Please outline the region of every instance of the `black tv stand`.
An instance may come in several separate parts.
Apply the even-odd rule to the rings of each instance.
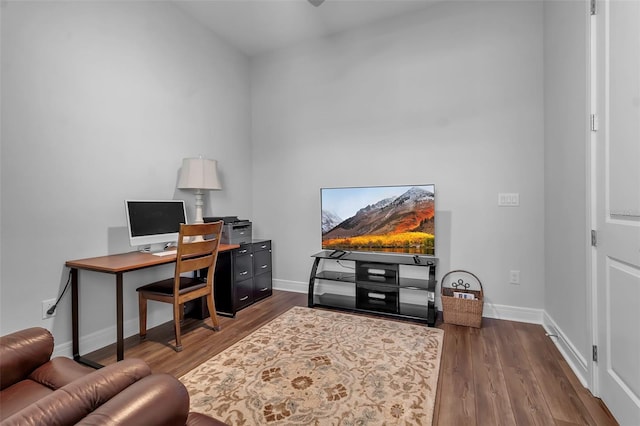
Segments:
[[[338,251],[325,250],[313,255],[314,261],[309,280],[308,307],[317,306],[355,312],[363,312],[423,322],[433,327],[436,320],[435,295],[436,281],[435,277],[438,259],[432,256],[342,252]]]

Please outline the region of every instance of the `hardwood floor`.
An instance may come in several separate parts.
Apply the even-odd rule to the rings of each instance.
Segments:
[[[591,425],[604,426],[617,424],[604,405],[581,384],[541,326],[537,325],[484,318],[481,330],[441,323],[435,325],[445,331],[444,343],[434,417],[434,425],[539,425],[550,426]],[[166,372],[178,377],[230,346],[293,306],[306,306],[307,294],[274,291],[273,296],[239,312],[234,319],[220,316],[221,332],[212,332],[209,320],[185,319],[183,326],[183,352],[175,353],[171,346],[174,336],[171,322],[149,330],[146,340],[142,341],[136,336],[125,339],[125,357],[143,358],[155,372]],[[115,344],[86,355],[91,359],[104,364],[115,363]]]
[[[439,324],[445,333],[434,424],[443,425],[618,425],[600,400],[596,398],[581,384],[552,341],[545,334],[543,327],[539,325],[484,318],[481,330],[447,324]]]

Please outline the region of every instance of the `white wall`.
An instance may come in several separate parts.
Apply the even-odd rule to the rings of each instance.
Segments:
[[[122,201],[126,198],[186,198],[193,217],[193,195],[174,189],[181,158],[199,154],[218,159],[224,190],[208,194],[205,214],[233,214],[253,219],[255,236],[274,240],[274,283],[305,291],[312,255],[320,246],[319,187],[331,186],[435,183],[438,197],[437,250],[442,262],[441,274],[456,267],[471,270],[483,279],[488,303],[547,312],[551,324],[558,327],[579,360],[588,354],[585,235],[586,213],[585,148],[581,144],[586,121],[585,26],[582,1],[546,3],[538,2],[445,2],[417,14],[338,35],[248,60],[173,6],[162,2],[6,2],[2,6],[2,109],[0,225],[0,333],[36,324],[53,329],[57,343],[71,341],[69,295],[65,296],[54,320],[41,321],[40,300],[56,297],[67,279],[64,260],[129,250]],[[85,337],[110,329],[115,335],[113,277],[81,272],[83,313],[80,334]],[[160,270],[125,275],[127,334],[137,331],[134,286],[171,272]],[[520,208],[497,208],[497,192],[520,192]],[[151,322],[168,321],[171,312],[156,305]],[[508,285],[508,270],[520,269],[522,285]]]
[[[588,173],[589,151],[588,139],[589,113],[588,82],[589,52],[588,1],[546,1],[544,9],[545,25],[544,29],[545,101],[545,251],[546,277],[545,308],[547,315],[545,322],[559,335],[558,342],[565,355],[581,378],[587,378],[587,362],[591,350],[590,317],[590,288],[588,275],[590,250],[588,244],[589,214],[589,198]]]
[[[29,326],[44,326],[52,330],[58,344],[71,341],[70,296],[66,294],[53,320],[41,320],[41,300],[57,297],[68,277],[64,261],[131,250],[127,239],[123,200],[127,198],[154,199],[187,199],[190,217],[194,217],[193,194],[174,189],[182,158],[200,155],[218,160],[223,189],[208,194],[205,215],[232,214],[251,215],[250,115],[248,59],[167,2],[6,2],[2,3],[2,110],[1,217],[2,251],[0,332],[5,333]],[[86,337],[109,330],[115,337],[115,277],[81,272],[81,336]],[[136,285],[173,273],[171,267],[125,274],[125,333],[137,333]],[[171,319],[169,306],[151,304],[153,324]]]
[[[256,235],[273,239],[275,285],[306,289],[312,254],[320,249],[319,187],[435,183],[437,192],[436,249],[442,263],[439,275],[453,268],[467,269],[478,275],[484,284],[488,303],[541,311],[544,306],[544,187],[542,2],[441,2],[421,12],[251,59],[253,143],[253,216]],[[498,192],[519,192],[521,207],[497,207]],[[521,285],[509,285],[509,270],[521,270]]]

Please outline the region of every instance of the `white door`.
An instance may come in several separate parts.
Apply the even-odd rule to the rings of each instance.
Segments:
[[[596,169],[597,263],[597,329],[598,335],[597,392],[621,425],[640,426],[640,0],[598,0],[596,19],[596,99],[599,128],[596,134]]]

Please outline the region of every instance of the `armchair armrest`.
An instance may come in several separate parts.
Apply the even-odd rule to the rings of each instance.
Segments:
[[[151,370],[143,361],[136,359],[128,359],[105,367],[80,378],[47,395],[47,396],[17,412],[3,421],[3,426],[31,424],[54,425],[75,424],[81,420],[97,408],[140,379],[151,374]]]
[[[38,327],[34,327],[19,331],[0,337],[0,389],[4,389],[27,377],[35,369],[49,360],[53,351],[54,345],[53,337],[49,331],[43,328]]]
[[[53,390],[59,389],[75,380],[92,373],[95,369],[81,364],[69,358],[61,357],[55,357],[48,362],[38,367],[28,377],[29,379],[48,387]]]
[[[185,425],[187,420],[189,408],[189,396],[187,390],[181,382],[169,374],[160,373],[148,376],[133,384],[124,390],[79,422],[78,425],[120,425],[124,426],[131,425],[147,425],[162,426]]]

